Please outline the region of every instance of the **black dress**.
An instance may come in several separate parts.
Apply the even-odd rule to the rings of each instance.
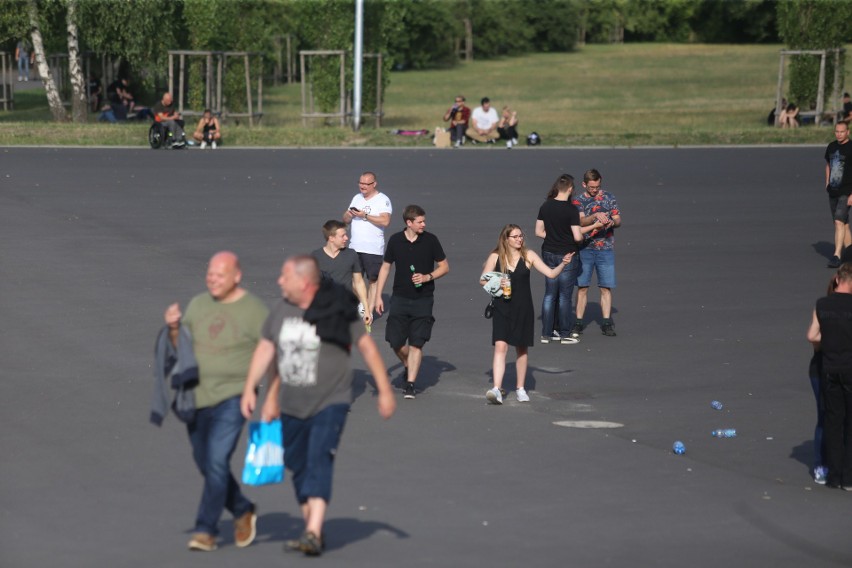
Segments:
[[[535,317],[530,285],[530,271],[523,259],[519,259],[518,264],[514,272],[508,271],[511,280],[512,290],[511,299],[507,301],[500,297],[494,299],[495,308],[492,323],[492,344],[498,341],[504,341],[512,346],[534,346],[534,321]]]

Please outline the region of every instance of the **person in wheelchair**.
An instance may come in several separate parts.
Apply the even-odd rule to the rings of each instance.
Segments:
[[[154,120],[165,128],[164,136],[171,139],[171,143],[165,142],[164,146],[175,148],[183,148],[186,144],[186,136],[184,130],[184,122],[181,118],[181,115],[175,110],[172,95],[168,92],[163,95],[161,100],[153,107]]]

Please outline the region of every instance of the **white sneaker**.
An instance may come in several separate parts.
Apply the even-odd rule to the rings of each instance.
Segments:
[[[513,146],[518,144],[518,140],[517,138],[513,138],[511,141]]]
[[[201,151],[202,150],[206,149],[207,144],[206,141],[202,141],[200,147]]]
[[[511,149],[513,145],[512,141],[510,140],[509,139],[506,143],[506,147],[507,149]]]
[[[212,141],[211,143],[211,147],[213,150],[217,149],[217,145],[216,141]]]
[[[461,141],[462,140],[458,139],[453,144],[455,148],[459,148],[461,145]]]
[[[523,387],[516,389],[516,394],[518,402],[528,402],[531,400],[530,399],[526,391]]]
[[[502,395],[499,389],[495,387],[491,389],[486,392],[486,398],[489,403],[497,405],[502,405],[503,401]]]

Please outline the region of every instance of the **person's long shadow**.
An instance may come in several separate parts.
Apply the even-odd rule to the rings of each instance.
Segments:
[[[586,327],[596,322],[599,326],[603,324],[603,319],[602,310],[599,302],[594,302],[588,301],[583,320]],[[614,317],[619,311],[617,307],[612,306],[611,311],[611,316]],[[541,314],[536,318],[541,321]],[[829,255],[829,258],[833,253],[833,248],[832,251]]]
[[[408,539],[410,534],[384,522],[368,521],[352,518],[331,518],[326,521],[323,528],[326,550],[333,550],[341,548],[358,541],[364,540],[379,532],[389,533],[399,539]]]
[[[820,241],[818,242],[812,243],[812,247],[815,252],[821,256],[825,257],[826,259],[830,259],[834,254],[834,244],[826,241]]]
[[[326,550],[332,550],[344,547],[349,544],[366,539],[376,533],[384,531],[400,538],[409,538],[409,534],[386,523],[374,521],[365,521],[353,518],[330,518],[324,523],[323,528]],[[282,542],[286,540],[299,538],[304,529],[304,523],[301,517],[297,517],[283,512],[262,514],[258,516],[256,542]],[[223,541],[227,541],[233,533],[233,520],[223,520],[221,533]]]
[[[789,457],[805,465],[810,473],[810,471],[814,460],[814,444],[813,440],[807,440],[792,448]]]
[[[434,356],[424,355],[416,383],[418,391],[424,391],[438,384],[443,373],[456,370],[455,366]],[[374,379],[368,371],[356,368],[353,372],[353,400],[358,398],[366,392],[368,384],[370,387],[372,396],[377,396],[377,391]],[[397,388],[402,388],[405,384],[407,378],[405,368],[400,362],[387,368],[392,385]]]

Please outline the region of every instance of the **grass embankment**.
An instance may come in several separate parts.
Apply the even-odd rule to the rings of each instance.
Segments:
[[[790,131],[766,126],[766,116],[774,104],[780,46],[681,45],[677,44],[629,44],[625,45],[591,45],[569,54],[542,54],[488,61],[478,61],[446,70],[394,72],[386,96],[382,128],[376,128],[372,117],[364,117],[360,132],[316,121],[303,128],[299,84],[264,89],[264,120],[252,129],[231,119],[224,127],[228,146],[429,146],[429,139],[390,135],[391,129],[434,129],[457,93],[463,93],[473,108],[482,96],[489,96],[497,109],[508,103],[519,112],[521,134],[537,131],[547,146],[613,145],[766,144],[823,143],[833,137],[830,128],[805,127]],[[16,111],[0,112],[0,145],[39,144],[127,145],[146,146],[147,124],[52,124],[42,91],[16,93]],[[847,58],[847,75],[852,77],[852,58]]]

